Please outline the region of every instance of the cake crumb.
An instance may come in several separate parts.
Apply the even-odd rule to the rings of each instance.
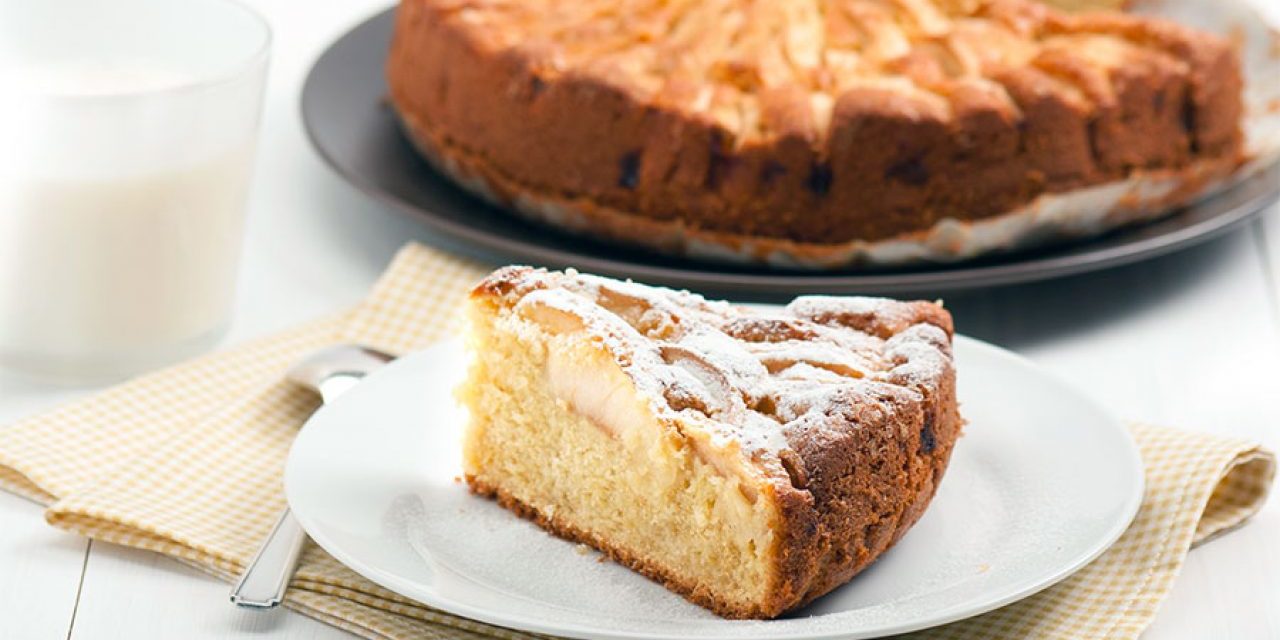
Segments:
[[[587,544],[579,544],[575,545],[575,550],[578,555],[585,555],[589,554],[593,550]]]

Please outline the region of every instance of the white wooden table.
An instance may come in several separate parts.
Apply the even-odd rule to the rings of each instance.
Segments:
[[[1262,221],[1197,249],[1131,267],[1052,282],[959,295],[946,299],[961,332],[1017,350],[1093,394],[1121,416],[1252,438],[1280,451],[1280,210],[1272,208]],[[306,143],[296,103],[307,68],[327,43],[360,19],[380,9],[387,0],[349,0],[339,3],[255,0],[275,29],[274,51],[236,324],[229,341],[261,334],[357,302],[401,243],[430,238],[421,227],[397,216],[354,191],[324,167]],[[38,506],[0,491],[0,639],[197,638],[345,638],[347,634],[292,612],[255,613],[238,611],[227,602],[228,586],[160,556],[82,539],[46,526]],[[1275,499],[1248,526],[1192,552],[1174,590],[1147,636],[1151,638],[1280,638],[1280,506]],[[48,387],[0,375],[0,424],[93,390]]]

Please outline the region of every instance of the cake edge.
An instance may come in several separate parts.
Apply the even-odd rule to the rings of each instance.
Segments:
[[[638,247],[663,254],[728,264],[756,265],[816,271],[858,266],[889,267],[954,263],[986,255],[1012,252],[1100,235],[1116,229],[1161,219],[1188,205],[1217,194],[1266,167],[1280,151],[1250,158],[1226,157],[1201,158],[1180,169],[1135,170],[1126,179],[1040,195],[1019,208],[977,220],[943,219],[927,230],[915,231],[876,241],[855,240],[828,244],[697,229],[676,220],[664,221],[602,205],[583,198],[539,193],[490,167],[480,156],[444,142],[412,115],[392,105],[403,132],[420,157],[462,189],[498,207],[552,230],[632,248]]]

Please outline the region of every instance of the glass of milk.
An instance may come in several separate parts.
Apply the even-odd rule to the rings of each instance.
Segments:
[[[258,15],[231,0],[0,0],[0,366],[58,379],[88,381],[118,378],[209,349],[228,325],[233,303],[246,200],[269,53],[270,29]]]

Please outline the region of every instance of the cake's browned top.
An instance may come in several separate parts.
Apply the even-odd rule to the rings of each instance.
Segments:
[[[1185,76],[1192,61],[1185,58],[1187,32],[1170,24],[1136,23],[1104,16],[1071,16],[1025,0],[592,0],[435,0],[440,16],[462,27],[494,50],[519,51],[546,83],[565,76],[586,77],[627,91],[641,102],[707,117],[730,133],[739,144],[800,133],[815,141],[826,136],[841,96],[872,90],[887,108],[924,109],[920,117],[933,118],[953,111],[952,93],[963,90],[985,95],[1006,95],[997,77],[1011,69],[1037,67],[1054,92],[1074,96],[1078,104],[1112,104],[1118,98],[1106,75],[1121,69],[1154,67]]]
[[[709,301],[695,294],[569,272],[551,272],[524,267],[508,267],[495,272],[479,285],[474,295],[488,296],[553,333],[584,330],[610,352],[660,416],[672,417],[709,433],[716,448],[740,450],[746,459],[773,462],[795,442],[821,437],[816,432],[829,428],[850,429],[850,424],[831,418],[871,407],[920,401],[946,381],[952,370],[950,351],[951,317],[936,304],[861,297],[800,297],[782,309],[762,310]]]

